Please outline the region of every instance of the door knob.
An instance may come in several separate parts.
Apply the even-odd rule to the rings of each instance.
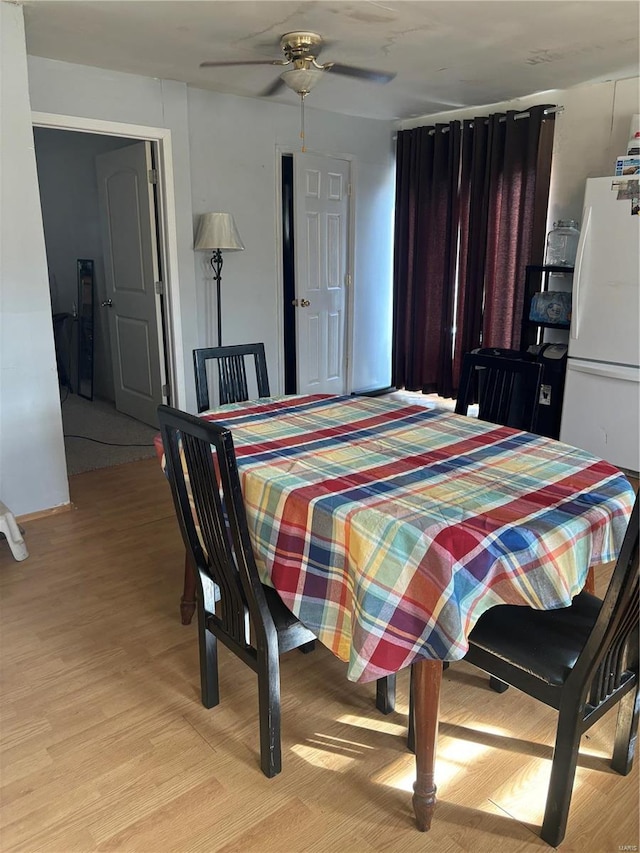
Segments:
[[[311,303],[310,302],[310,301],[304,298],[300,300],[296,299],[292,300],[292,305],[295,307],[309,307]]]
[[[101,302],[101,307],[107,307],[111,308],[113,305],[112,298],[111,300],[110,298],[106,300]]]

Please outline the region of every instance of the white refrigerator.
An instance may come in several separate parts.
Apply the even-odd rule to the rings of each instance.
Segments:
[[[640,463],[640,215],[632,214],[632,204],[637,205],[638,199],[619,198],[620,190],[627,187],[628,179],[609,177],[587,179],[582,220],[573,280],[572,312],[565,388],[559,440],[586,450],[630,472],[639,472]]]

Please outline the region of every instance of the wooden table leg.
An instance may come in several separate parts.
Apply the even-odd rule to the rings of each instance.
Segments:
[[[595,578],[594,569],[592,566],[588,571],[586,582],[584,587],[584,591],[588,592],[593,595],[595,595]]]
[[[442,676],[442,662],[433,660],[422,660],[412,665],[412,680],[414,703],[416,770],[416,781],[414,785],[413,806],[419,831],[429,831],[436,802],[436,789],[434,773],[438,727],[440,689]]]

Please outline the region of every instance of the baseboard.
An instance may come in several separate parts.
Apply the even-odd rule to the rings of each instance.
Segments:
[[[73,503],[69,502],[69,503],[47,509],[44,509],[36,512],[25,514],[20,516],[16,516],[16,521],[19,523],[23,523],[67,512],[73,509],[74,507]]]
[[[394,386],[386,386],[388,387],[374,389],[365,391],[358,391],[352,392],[352,396],[363,396],[372,397],[381,396],[395,391],[398,389]]]

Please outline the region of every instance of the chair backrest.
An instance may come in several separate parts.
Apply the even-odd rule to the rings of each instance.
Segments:
[[[640,606],[639,601],[639,499],[637,495],[620,553],[595,624],[583,649],[568,679],[589,685],[589,704],[596,707],[608,697],[633,671],[638,678],[638,633]]]
[[[201,586],[200,603],[205,599],[202,588],[202,574],[219,587],[219,602],[214,617],[217,627],[226,635],[237,654],[259,642],[259,637],[275,629],[259,577],[249,536],[231,432],[227,428],[161,404],[157,409],[165,455],[166,470],[182,535]],[[251,623],[251,637],[249,629],[249,615]]]
[[[468,353],[464,356],[459,390],[455,410],[457,414],[467,414],[469,405],[477,399],[479,404],[478,415],[479,419],[498,424],[532,432],[535,428],[539,401],[542,365],[536,362],[477,353]]]
[[[270,396],[264,344],[259,342],[253,344],[200,348],[193,351],[198,413],[210,409],[210,398],[207,377],[207,362],[214,360],[218,363],[219,397],[219,404],[241,402],[249,399],[245,361],[245,356],[253,356],[255,364],[258,397],[266,397]]]

